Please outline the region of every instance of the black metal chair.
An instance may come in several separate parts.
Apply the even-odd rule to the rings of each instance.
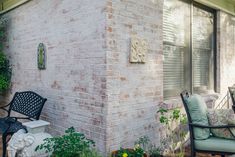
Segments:
[[[194,129],[192,128],[207,128],[211,130],[212,129],[233,128],[235,128],[235,125],[229,125],[213,126],[209,126],[197,124],[193,123],[192,118],[190,114],[189,109],[187,103],[187,99],[191,96],[189,92],[185,91],[183,91],[180,95],[183,102],[184,108],[185,108],[188,119],[188,123],[190,135],[191,151],[191,157],[195,157],[196,153],[196,152],[200,152],[207,153],[214,155],[217,154],[222,156],[223,157],[226,155],[230,155],[235,154],[235,150],[234,148],[234,152],[225,152],[214,150],[210,150],[200,149],[196,148],[195,143],[196,140],[194,136]],[[220,142],[215,143],[218,144],[218,147],[222,146]],[[232,140],[228,140],[227,139],[228,142]],[[225,141],[227,140],[226,139],[224,139]],[[219,137],[218,139],[220,139]]]
[[[16,132],[21,129],[25,129],[27,131],[26,129],[19,120],[20,119],[31,120],[29,121],[37,120],[39,119],[42,109],[47,99],[42,97],[36,93],[31,91],[25,91],[23,92],[16,92],[12,100],[8,105],[1,107],[0,108],[1,109],[7,112],[7,116],[3,118],[0,118],[0,134],[2,134],[2,138],[3,152],[2,157],[5,157],[6,155],[7,138],[9,135],[13,135]],[[14,117],[11,115],[12,111],[13,111],[20,114],[20,116],[18,117]]]
[[[234,96],[235,92],[235,88],[233,85],[232,87],[228,87],[228,91],[229,91],[232,102],[232,108],[235,114],[235,94]]]

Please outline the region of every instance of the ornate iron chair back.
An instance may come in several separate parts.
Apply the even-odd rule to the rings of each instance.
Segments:
[[[8,135],[12,135],[16,132],[21,129],[27,129],[22,124],[22,123],[18,121],[19,119],[38,120],[41,114],[42,109],[47,99],[42,97],[36,93],[31,91],[25,91],[23,92],[16,92],[12,100],[8,105],[1,107],[0,108],[1,109],[7,112],[7,117],[1,118],[0,119],[0,123],[1,123],[0,127],[0,131],[2,135],[2,157],[6,157],[7,137]],[[25,117],[14,117],[10,115],[12,111],[19,113]],[[7,110],[6,106],[7,107],[9,108]]]
[[[16,92],[11,102],[10,103],[8,115],[9,117],[11,113],[11,111],[14,111],[26,116],[29,118],[32,118],[38,120],[40,116],[42,109],[47,99],[42,97],[36,93],[35,93],[31,91],[27,91],[23,92]]]

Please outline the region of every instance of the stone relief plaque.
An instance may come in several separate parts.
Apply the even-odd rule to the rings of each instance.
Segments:
[[[131,45],[130,60],[131,63],[145,63],[146,61],[146,56],[148,48],[148,45],[146,40],[144,39],[139,38],[135,36],[131,38]]]
[[[41,42],[38,46],[37,57],[38,69],[42,70],[45,69],[46,69],[46,54],[45,45],[42,43]]]

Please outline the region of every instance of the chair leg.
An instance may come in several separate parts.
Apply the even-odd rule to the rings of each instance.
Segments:
[[[191,151],[191,157],[196,157],[196,153],[192,148]]]
[[[194,148],[192,144],[192,142],[190,146],[191,150],[191,157],[195,157],[196,155],[196,151],[195,153]]]
[[[3,146],[2,150],[3,148],[2,153],[2,157],[6,157],[6,154],[7,142],[6,140],[7,136],[6,134],[2,134],[2,146]]]

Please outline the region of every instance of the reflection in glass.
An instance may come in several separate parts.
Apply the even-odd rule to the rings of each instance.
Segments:
[[[164,98],[172,97],[173,96],[177,96],[184,89],[189,89],[189,83],[187,83],[189,76],[190,76],[189,71],[189,67],[186,67],[185,64],[189,55],[189,44],[190,30],[190,5],[186,3],[180,1],[164,0],[163,27],[163,42],[164,40],[163,49],[164,59],[163,63],[164,75]]]
[[[184,1],[176,0],[164,0],[163,19],[163,54],[164,58],[163,63],[163,77],[164,99],[170,99],[168,98],[178,97],[180,92],[186,89],[187,90],[193,92],[199,93],[214,89],[214,43],[215,39],[214,32],[214,14],[209,11],[202,9]],[[191,12],[191,7],[192,8],[192,15]],[[189,23],[192,22],[192,25]]]
[[[213,23],[214,15],[211,13],[202,9],[194,7],[193,10],[193,30],[192,34],[193,38],[193,45],[192,56],[193,62],[192,60],[193,68],[193,88],[194,92],[203,92],[208,90],[213,89],[213,75],[214,67],[213,69],[214,59],[213,53],[214,51],[214,47],[213,43],[214,39],[214,28]]]

